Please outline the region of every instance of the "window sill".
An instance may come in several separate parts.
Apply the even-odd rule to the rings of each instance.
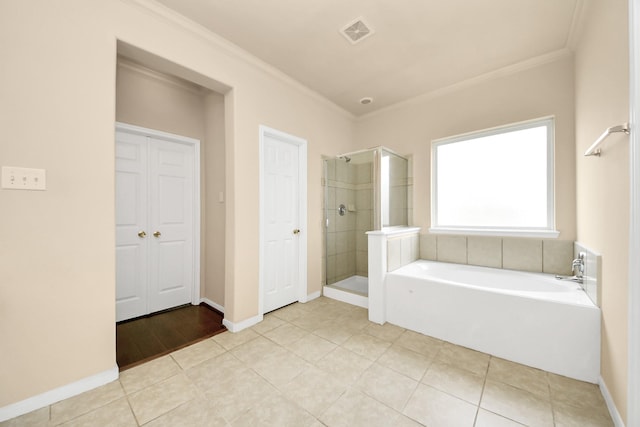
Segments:
[[[471,228],[456,228],[436,227],[432,227],[428,229],[430,234],[441,234],[464,235],[489,236],[504,237],[524,237],[547,238],[558,238],[560,233],[558,230],[521,230],[499,229],[493,229],[489,228],[485,229]]]

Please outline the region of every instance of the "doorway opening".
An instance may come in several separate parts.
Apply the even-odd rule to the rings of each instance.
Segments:
[[[180,307],[180,312],[189,309],[217,310],[223,318],[225,299],[225,220],[226,212],[225,146],[226,100],[231,88],[179,65],[118,40],[117,49],[116,100],[116,122],[131,124],[133,128],[154,129],[161,136],[185,136],[187,141],[200,141],[199,156],[195,156],[193,182],[194,200],[200,200],[192,206],[193,212],[192,237],[196,244],[189,249],[183,249],[190,244],[167,244],[164,258],[160,255],[157,267],[149,268],[149,276],[155,274],[166,280],[189,276],[181,268],[192,264],[193,276],[190,280],[188,295],[162,304],[148,304],[149,308],[144,312],[122,317],[118,316],[118,320],[140,316],[149,324],[158,323],[151,314],[161,309],[160,317],[166,314],[163,310]],[[154,141],[148,143],[147,158],[162,157],[161,163],[169,168],[161,179],[168,193],[163,195],[158,203],[168,209],[167,223],[164,231],[156,224],[150,224],[144,229],[137,230],[133,238],[148,242],[150,252],[152,244],[158,247],[163,239],[169,240],[169,229],[177,225],[176,218],[190,213],[184,211],[189,205],[171,201],[170,196],[178,199],[184,196],[183,178],[175,175],[180,159],[192,156],[185,141],[177,141],[177,145],[162,145],[169,152],[154,154]],[[189,252],[194,260],[165,271],[158,267],[166,267],[169,261],[181,257]],[[115,324],[117,336],[126,327],[141,319]],[[167,284],[164,290],[167,295],[178,290]],[[195,330],[182,335],[192,336]],[[213,329],[222,327],[219,321]],[[129,202],[136,204],[135,197]],[[202,302],[209,307],[201,307]],[[201,328],[194,323],[193,328]]]
[[[190,302],[195,305],[200,303],[200,141],[195,139],[117,122],[115,144],[116,192],[116,322],[176,307]]]

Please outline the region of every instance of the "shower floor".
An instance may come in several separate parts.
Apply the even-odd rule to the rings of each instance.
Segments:
[[[361,276],[353,276],[338,282],[323,287],[323,293],[326,297],[368,309],[368,278]]]

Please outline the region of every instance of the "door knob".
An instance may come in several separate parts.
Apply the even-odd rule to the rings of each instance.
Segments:
[[[153,233],[153,236],[157,238],[159,238],[161,236],[161,232],[157,231]]]
[[[293,235],[294,234],[296,235],[300,233],[300,229],[294,229],[293,231]]]
[[[142,238],[146,237],[146,232],[144,231],[140,231],[137,233],[140,238]]]

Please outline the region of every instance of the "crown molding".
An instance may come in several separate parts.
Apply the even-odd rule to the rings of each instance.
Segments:
[[[235,44],[213,32],[200,24],[187,18],[175,11],[153,0],[121,0],[122,2],[135,6],[149,14],[170,24],[176,25],[220,49],[230,57],[241,61],[265,73],[325,105],[346,118],[354,120],[356,116],[300,82],[273,66],[262,60]]]
[[[489,81],[515,74],[566,58],[571,57],[574,53],[567,47],[561,49],[494,70],[490,72],[486,73],[431,91],[391,105],[356,118],[356,122],[364,121],[376,116],[384,113],[420,103],[468,88]]]
[[[577,0],[573,15],[571,24],[570,29],[568,33],[565,45],[568,49],[575,50],[578,44],[580,35],[581,35],[586,17],[588,7],[584,0]]]

